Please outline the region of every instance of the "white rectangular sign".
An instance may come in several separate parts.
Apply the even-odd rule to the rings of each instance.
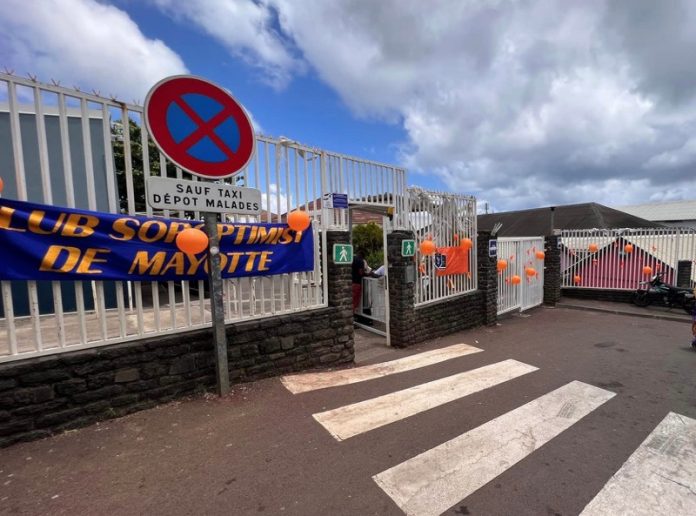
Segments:
[[[256,215],[261,212],[261,192],[257,189],[231,186],[226,184],[157,177],[149,177],[147,187],[147,200],[149,205],[156,209],[181,210]]]

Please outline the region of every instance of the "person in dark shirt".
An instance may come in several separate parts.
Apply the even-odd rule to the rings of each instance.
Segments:
[[[359,251],[355,254],[352,264],[351,272],[352,280],[352,303],[353,311],[355,312],[359,306],[362,293],[362,278],[371,275],[371,269],[363,257],[363,253]]]

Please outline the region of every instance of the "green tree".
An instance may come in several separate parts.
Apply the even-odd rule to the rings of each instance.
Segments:
[[[383,232],[381,227],[372,221],[366,224],[360,224],[353,227],[352,232],[352,241],[356,252],[362,255],[369,265],[374,268],[378,267],[384,263],[383,240]]]
[[[143,148],[141,138],[141,127],[133,120],[129,118],[129,134],[131,154],[131,161],[135,210],[139,213],[144,213],[146,209],[145,182],[143,163]],[[115,121],[112,125],[112,138],[113,144],[112,149],[114,160],[114,164],[117,181],[119,204],[122,212],[128,211],[126,170],[125,163],[125,141],[123,124]],[[161,176],[159,151],[152,140],[148,139],[149,166],[150,176]],[[175,168],[169,163],[170,173]]]

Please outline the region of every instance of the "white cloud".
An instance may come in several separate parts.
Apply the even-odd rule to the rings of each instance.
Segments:
[[[693,197],[691,178],[696,170],[696,156],[689,142],[696,127],[696,68],[687,65],[696,39],[696,4],[683,0],[674,2],[589,0],[584,2],[478,0],[426,2],[411,0],[373,2],[305,0],[264,0],[248,3],[268,15],[246,43],[248,49],[263,35],[300,54],[356,113],[402,124],[409,138],[401,147],[401,159],[413,172],[436,173],[453,189],[485,197],[500,209],[589,200],[639,202],[651,197]],[[267,62],[292,75],[292,66],[273,58]],[[273,13],[277,16],[278,26],[267,23]],[[231,44],[243,52],[244,44],[236,40]]]
[[[4,0],[0,20],[0,46],[1,64],[21,74],[33,73],[43,80],[55,79],[67,86],[78,86],[87,90],[96,89],[103,95],[113,94],[123,99],[143,101],[149,88],[160,79],[169,75],[186,73],[187,69],[180,57],[163,42],[145,37],[139,28],[125,12],[113,6],[105,5],[94,0]]]
[[[399,158],[411,171],[411,182],[420,182],[419,173],[438,175],[450,188],[488,199],[497,210],[593,200],[610,204],[634,204],[650,199],[693,198],[696,163],[696,67],[689,66],[696,38],[696,3],[690,1],[656,2],[652,0],[561,2],[554,0],[442,0],[383,0],[379,2],[304,0],[148,0],[176,20],[194,24],[257,69],[267,82],[279,89],[309,65],[360,116],[375,117],[402,125],[408,138],[400,144]],[[186,69],[180,59],[161,42],[147,39],[124,12],[92,0],[26,2],[8,0],[0,24],[0,54],[10,58],[9,66],[32,64],[31,71],[138,98],[158,77]]]
[[[157,0],[149,1],[176,20],[192,22],[223,45],[236,56],[241,58],[251,65],[259,67],[263,73],[263,78],[274,87],[281,88],[287,84],[292,74],[303,70],[303,62],[294,58],[286,48],[278,33],[273,28],[273,11],[262,2],[227,0],[197,0],[193,1]]]
[[[275,183],[270,183],[268,193],[262,191],[262,209],[274,214],[284,214],[290,212],[295,206],[295,201],[292,195],[287,195],[287,193]]]

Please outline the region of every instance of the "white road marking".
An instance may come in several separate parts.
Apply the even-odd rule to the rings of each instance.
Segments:
[[[501,362],[464,372],[375,398],[312,415],[320,423],[339,441],[400,420],[523,375],[537,370],[536,367],[510,359]]]
[[[355,383],[415,369],[463,356],[483,351],[478,348],[464,344],[457,344],[443,348],[416,354],[392,361],[349,369],[334,371],[285,376],[280,379],[285,387],[294,394],[315,390]]]
[[[373,477],[377,483],[406,514],[419,516],[438,515],[477,490],[613,397],[614,393],[578,381],[574,381],[451,440],[406,461]]]
[[[633,515],[696,515],[696,420],[670,412],[628,459],[598,494],[585,508],[581,514],[586,516],[628,514]]]

